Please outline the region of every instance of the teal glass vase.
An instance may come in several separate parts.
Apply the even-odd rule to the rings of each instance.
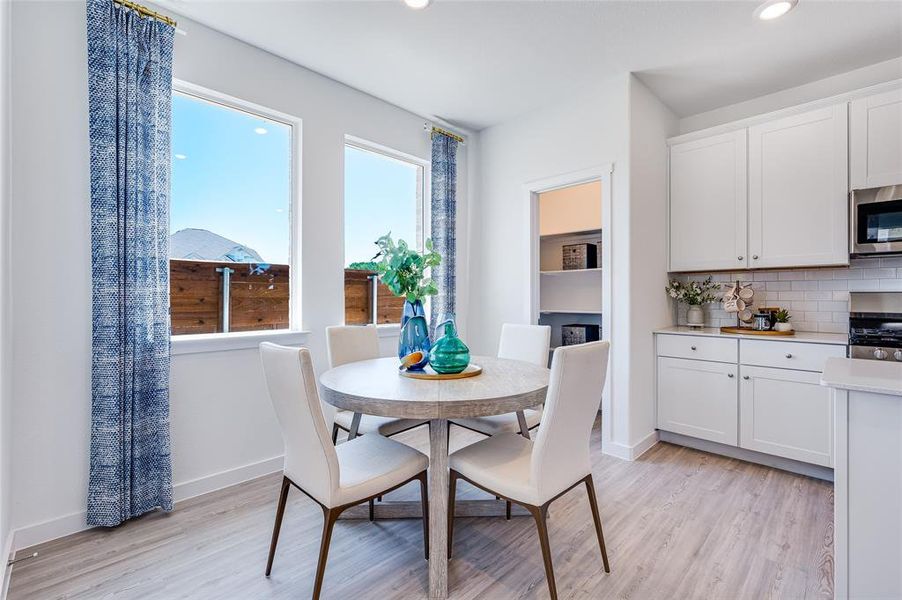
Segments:
[[[456,327],[452,316],[442,320],[436,328],[436,336],[441,336],[433,343],[429,358],[429,363],[436,372],[442,374],[454,374],[462,372],[468,366],[470,359],[469,349],[457,335]]]
[[[423,358],[418,362],[409,366],[407,370],[422,370],[428,362],[431,347],[427,322],[425,318],[425,311],[421,302],[418,300],[414,302],[405,301],[402,316],[398,353],[399,359],[403,360],[406,356],[417,351],[423,353]]]

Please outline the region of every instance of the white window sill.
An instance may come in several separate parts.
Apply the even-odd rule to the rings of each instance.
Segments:
[[[230,351],[257,348],[261,342],[269,342],[286,345],[305,344],[309,336],[309,331],[293,330],[267,330],[260,331],[208,334],[198,334],[171,336],[171,355],[178,355]]]

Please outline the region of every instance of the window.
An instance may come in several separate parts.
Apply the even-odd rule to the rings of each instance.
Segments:
[[[293,159],[292,152],[293,125],[270,116],[177,90],[173,95],[172,130],[172,180],[170,222],[170,280],[172,335],[283,329],[289,329],[292,240]]]
[[[345,149],[344,233],[345,253],[345,320],[347,324],[399,323],[404,299],[394,297],[385,286],[377,282],[372,261],[377,248],[373,242],[390,231],[394,239],[403,239],[422,251],[427,228],[424,206],[427,172],[425,161],[355,140],[347,142]]]

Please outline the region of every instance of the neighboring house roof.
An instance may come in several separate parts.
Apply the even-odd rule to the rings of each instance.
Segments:
[[[174,259],[206,260],[258,263],[265,262],[261,256],[253,249],[204,229],[189,228],[178,231],[170,235],[170,257]]]

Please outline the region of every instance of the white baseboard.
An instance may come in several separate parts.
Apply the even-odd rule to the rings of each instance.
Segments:
[[[267,459],[173,485],[173,498],[176,503],[282,470],[283,464],[283,455]],[[90,529],[86,524],[86,510],[74,513],[39,523],[19,528],[13,532],[12,552]]]
[[[614,457],[629,461],[634,461],[658,443],[658,431],[653,431],[634,445],[628,445],[610,441],[604,442],[602,446],[602,453]]]

